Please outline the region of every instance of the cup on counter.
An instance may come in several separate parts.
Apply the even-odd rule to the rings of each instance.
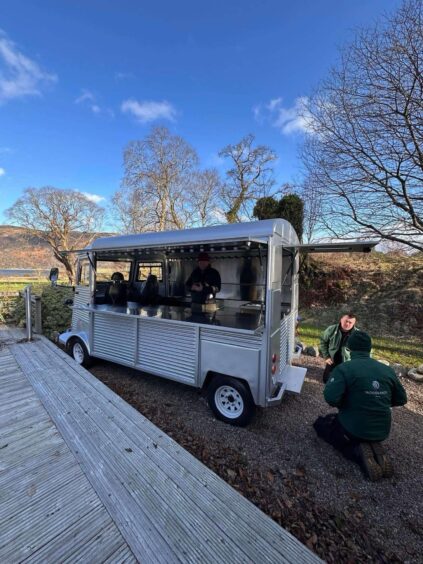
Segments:
[[[127,304],[127,313],[132,314],[136,314],[138,313],[139,305],[137,302],[128,301]]]

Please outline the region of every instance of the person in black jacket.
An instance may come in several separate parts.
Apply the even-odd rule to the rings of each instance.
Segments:
[[[186,285],[192,296],[192,303],[196,303],[203,304],[210,300],[214,299],[216,295],[221,289],[221,280],[219,272],[215,269],[211,267],[209,255],[202,251],[198,256],[198,267],[194,269],[187,281]]]

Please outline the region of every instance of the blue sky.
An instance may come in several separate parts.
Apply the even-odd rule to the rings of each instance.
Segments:
[[[102,198],[105,205],[119,186],[123,174],[122,159],[123,148],[129,141],[142,138],[154,125],[165,125],[188,141],[198,151],[203,167],[222,166],[217,157],[219,150],[250,132],[255,133],[257,142],[271,146],[280,155],[275,170],[279,184],[300,178],[301,168],[296,152],[302,136],[302,125],[296,116],[296,109],[337,60],[339,47],[352,38],[355,28],[369,25],[382,14],[399,7],[399,0],[255,0],[202,2],[187,0],[154,2],[138,0],[36,0],[3,0],[0,19],[0,223],[5,223],[4,210],[12,205],[26,187],[51,186],[76,189]]]

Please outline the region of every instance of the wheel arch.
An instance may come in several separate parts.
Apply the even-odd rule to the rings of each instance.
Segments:
[[[64,345],[68,352],[74,341],[80,339],[85,346],[87,350],[89,355],[91,355],[91,352],[89,344],[89,340],[88,336],[86,332],[76,332],[70,331],[60,335],[59,342]]]

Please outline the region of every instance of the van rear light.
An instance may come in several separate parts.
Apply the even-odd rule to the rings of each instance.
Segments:
[[[274,374],[276,373],[277,368],[275,364],[273,364],[271,369],[271,373]]]
[[[274,364],[277,360],[277,356],[275,352],[272,356],[272,361]]]

